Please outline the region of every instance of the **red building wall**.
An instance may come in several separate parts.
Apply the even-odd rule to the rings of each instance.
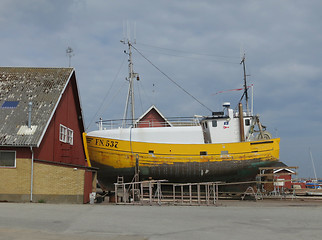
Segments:
[[[31,152],[30,148],[26,147],[2,147],[4,146],[0,147],[0,151],[1,150],[16,151],[16,158],[30,158],[31,160]]]
[[[94,173],[90,171],[85,171],[85,175],[84,188],[84,203],[88,203],[90,200],[89,195],[93,190],[93,175]]]
[[[75,79],[74,74],[64,92],[54,115],[49,125],[39,148],[35,149],[35,159],[79,165],[86,166],[85,157],[83,146],[82,137],[82,132],[79,119],[80,112],[76,98],[78,99],[77,90],[73,86]],[[64,125],[64,126],[73,130],[73,145],[66,143],[60,141],[59,136],[60,128],[60,124]]]
[[[292,181],[291,183],[292,176],[288,174],[284,175],[280,175],[277,177],[276,178],[276,179],[280,179],[284,181],[285,181],[284,184],[284,186],[282,187],[290,189],[292,188]]]
[[[139,121],[138,126],[139,128],[148,127],[168,127],[169,125],[157,112],[157,111],[153,109],[152,108],[150,112],[149,112]]]

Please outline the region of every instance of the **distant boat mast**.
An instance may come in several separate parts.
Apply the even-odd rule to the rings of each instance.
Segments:
[[[316,182],[317,182],[317,178],[315,166],[312,154],[311,149],[309,149],[310,156],[312,163],[314,174]],[[316,187],[314,184],[315,188],[316,188]]]

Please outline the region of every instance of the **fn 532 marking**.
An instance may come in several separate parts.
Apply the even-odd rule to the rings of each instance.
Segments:
[[[95,145],[99,146],[103,146],[113,148],[118,148],[118,141],[108,140],[96,139],[95,144]]]

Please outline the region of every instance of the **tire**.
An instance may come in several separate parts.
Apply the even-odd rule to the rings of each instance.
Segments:
[[[262,135],[259,133],[256,137],[257,140],[267,140],[272,139],[272,137],[271,133],[270,133],[267,131],[263,131]]]

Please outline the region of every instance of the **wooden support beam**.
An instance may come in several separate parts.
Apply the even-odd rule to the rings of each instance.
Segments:
[[[259,167],[259,170],[271,170],[286,169],[297,169],[300,167],[296,166],[287,166],[283,167]]]
[[[263,177],[272,176],[276,176],[291,175],[298,175],[295,173],[270,173],[266,174],[260,174],[256,176]]]

